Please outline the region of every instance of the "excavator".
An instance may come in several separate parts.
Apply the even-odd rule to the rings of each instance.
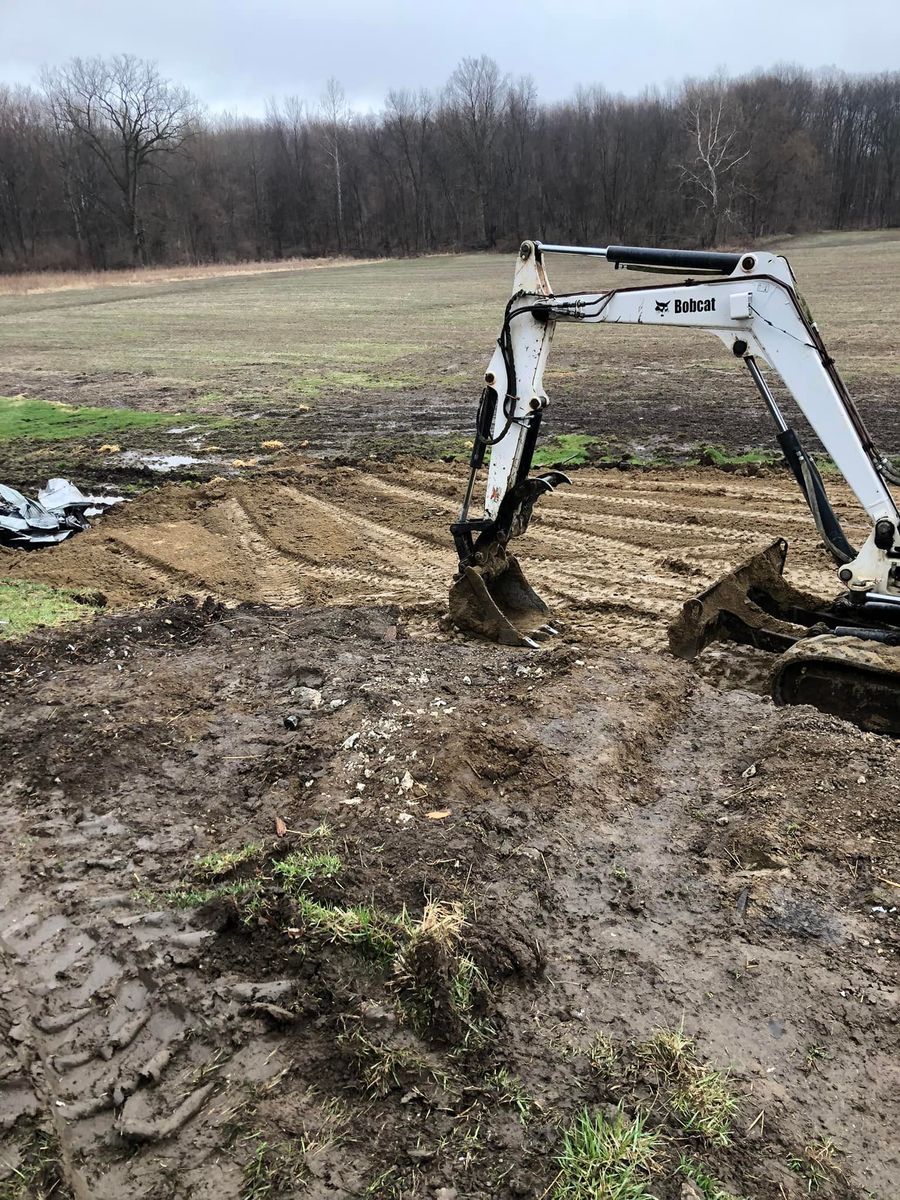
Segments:
[[[526,532],[537,500],[572,480],[560,469],[530,475],[540,424],[549,403],[542,380],[556,323],[613,323],[686,328],[712,334],[746,367],[774,423],[777,443],[807,503],[821,543],[836,563],[841,593],[831,601],[797,590],[783,576],[788,544],[781,537],[686,604],[668,628],[670,650],[680,658],[693,659],[714,640],[732,640],[773,654],[772,693],[776,704],[810,704],[875,731],[900,735],[900,513],[888,487],[900,478],[875,447],[802,298],[787,259],[758,249],[740,253],[623,246],[585,247],[525,241],[519,250],[512,291],[478,405],[468,481],[458,520],[451,527],[459,565],[450,594],[450,618],[459,629],[505,644],[532,647],[558,630],[545,603],[528,582],[508,543]],[[851,545],[831,505],[817,465],[783,415],[764,372],[776,372],[869,518],[871,529],[859,549]],[[547,279],[546,260],[549,255],[581,255],[602,259],[618,268],[679,277],[673,281],[590,292],[554,294]],[[469,515],[487,458],[482,515]]]

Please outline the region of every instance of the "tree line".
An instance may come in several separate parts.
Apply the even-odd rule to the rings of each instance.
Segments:
[[[514,246],[525,236],[590,244],[631,243],[705,246],[819,228],[883,227],[900,224],[900,72],[860,77],[782,67],[744,77],[687,81],[677,89],[628,98],[585,87],[564,103],[541,103],[531,78],[509,78],[490,57],[464,59],[439,91],[391,91],[379,113],[352,112],[336,80],[314,106],[295,98],[270,103],[263,118],[207,115],[188,90],[163,77],[154,63],[123,54],[109,59],[77,59],[43,73],[40,88],[0,87],[0,271],[107,268],[134,264],[219,262],[317,255],[407,255],[439,250]]]

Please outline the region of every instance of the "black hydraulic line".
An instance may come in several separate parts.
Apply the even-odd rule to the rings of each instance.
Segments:
[[[849,542],[831,505],[819,472],[814,462],[806,453],[796,433],[787,423],[753,355],[744,353],[743,359],[760,394],[771,414],[778,430],[777,439],[786,460],[807,501],[818,531],[830,553],[841,564],[852,561],[858,554]],[[737,344],[739,351],[746,344]]]
[[[878,629],[855,626],[843,626],[837,625],[831,631],[832,635],[840,637],[853,637],[863,640],[873,641],[888,645],[895,645],[900,644],[900,632],[896,629]]]
[[[700,251],[624,246],[609,246],[606,253],[607,260],[617,266],[631,266],[664,267],[696,271],[714,272],[720,274],[731,275],[740,263],[741,255],[710,251]]]
[[[842,564],[850,562],[856,558],[857,552],[849,542],[827,496],[820,474],[813,460],[806,454],[795,431],[789,427],[778,433],[777,440],[788,464],[806,499],[819,533],[835,560]]]

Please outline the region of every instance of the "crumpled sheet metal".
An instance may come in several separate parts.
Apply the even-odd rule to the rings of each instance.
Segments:
[[[88,517],[99,515],[108,507],[125,501],[125,497],[87,495],[69,481],[61,478],[53,478],[39,491],[37,500],[32,500],[14,488],[0,484],[0,546],[27,549],[57,544],[75,533],[90,527]]]

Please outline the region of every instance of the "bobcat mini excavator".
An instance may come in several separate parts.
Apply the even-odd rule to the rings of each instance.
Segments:
[[[900,734],[900,514],[887,484],[900,481],[877,451],[799,294],[787,259],[765,252],[730,253],[616,246],[591,248],[524,242],[519,252],[513,288],[479,403],[468,483],[459,518],[451,527],[460,565],[450,596],[451,619],[460,628],[506,644],[532,646],[555,630],[547,607],[527,581],[508,543],[526,531],[536,501],[570,479],[559,469],[529,476],[541,419],[549,401],[541,380],[557,322],[598,324],[606,322],[695,329],[715,335],[747,369],[774,421],[778,444],[808,504],[822,544],[836,561],[842,593],[831,602],[795,590],[782,576],[788,544],[781,538],[685,605],[669,629],[669,647],[680,657],[692,659],[714,639],[732,639],[776,654],[772,690],[777,703],[808,703],[870,729]],[[829,502],[816,465],[786,421],[766,381],[763,368],[776,371],[870,519],[871,531],[861,548],[851,546]],[[544,269],[548,254],[576,254],[602,258],[618,267],[679,275],[677,282],[586,293],[553,294]],[[482,516],[470,517],[476,484],[490,448]]]

